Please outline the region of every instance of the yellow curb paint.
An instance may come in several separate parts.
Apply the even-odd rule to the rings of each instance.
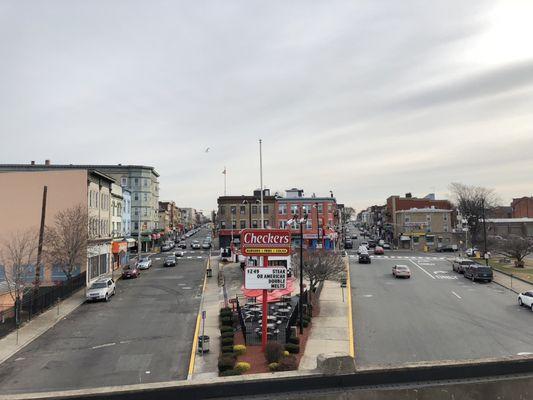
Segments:
[[[350,354],[351,357],[355,357],[354,334],[353,322],[352,309],[351,283],[350,274],[350,264],[348,259],[347,262],[347,286],[348,308],[348,324],[349,332]]]
[[[204,279],[202,291],[202,300],[200,304],[200,308],[198,313],[197,318],[191,353],[187,379],[190,380],[194,372],[194,368],[195,364],[196,354],[198,339],[200,327],[203,299],[203,295],[205,291],[206,283],[207,273],[208,272],[204,271]],[[210,264],[210,257],[209,255],[206,265],[206,271]]]

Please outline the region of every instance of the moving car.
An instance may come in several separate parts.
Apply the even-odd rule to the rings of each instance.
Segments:
[[[202,249],[210,249],[211,247],[211,243],[207,241],[204,241],[202,244]]]
[[[366,263],[370,264],[371,263],[371,259],[369,254],[367,253],[360,253],[358,259],[358,263],[363,264],[361,263]]]
[[[178,247],[182,249],[186,249],[187,247],[187,243],[183,241],[182,241],[178,243]]]
[[[453,271],[460,273],[464,273],[464,268],[472,264],[475,264],[475,262],[471,260],[462,258],[457,258],[452,261],[452,267]]]
[[[122,278],[124,279],[133,278],[137,278],[139,277],[141,272],[139,267],[137,265],[129,266],[131,265],[126,265],[123,269],[122,274]]]
[[[391,245],[390,244],[385,242],[382,246],[384,250],[385,249],[389,250],[391,249]]]
[[[100,278],[91,285],[86,294],[86,301],[92,301],[101,300],[108,301],[110,297],[115,294],[115,282],[110,278]]]
[[[369,240],[368,245],[369,248],[375,248],[377,244],[376,243],[374,240]]]
[[[470,248],[466,250],[466,255],[469,257],[474,257],[479,250],[478,249],[474,247],[475,248]]]
[[[533,291],[528,291],[526,292],[520,293],[518,296],[518,304],[521,306],[525,306],[529,307],[533,312]]]
[[[352,234],[351,237],[351,239],[356,240],[358,239],[358,236],[356,234]]]
[[[376,246],[374,249],[374,254],[377,255],[382,255],[384,254],[384,250],[383,247],[379,246]]]
[[[176,266],[176,257],[173,255],[166,257],[164,263],[164,267],[171,267]]]
[[[404,278],[410,278],[411,276],[411,272],[408,266],[406,265],[394,265],[392,268],[392,273],[395,278],[403,277]]]
[[[464,277],[473,281],[479,280],[482,281],[491,282],[493,278],[493,272],[491,268],[487,266],[475,263],[469,265],[464,267]]]
[[[175,254],[174,255],[177,257],[183,257],[185,253],[182,251],[177,251],[173,253]]]
[[[146,258],[141,258],[137,264],[137,265],[141,270],[148,269],[152,266],[152,261],[150,258],[144,257]]]
[[[165,252],[171,250],[171,246],[169,244],[165,244],[161,247],[161,251]]]
[[[200,243],[198,242],[200,241],[195,240],[193,242],[192,240],[190,247],[191,245],[191,249],[200,249],[201,247]]]
[[[347,238],[346,240],[345,238],[344,247],[346,249],[353,249],[353,244],[352,240]]]

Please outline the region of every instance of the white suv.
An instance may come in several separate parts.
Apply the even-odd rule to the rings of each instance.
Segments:
[[[110,278],[100,278],[91,285],[87,292],[86,297],[87,301],[92,301],[101,300],[108,301],[111,296],[115,294],[115,282]]]
[[[520,293],[518,297],[518,304],[521,306],[525,306],[529,308],[533,311],[533,291],[528,291],[526,292]]]

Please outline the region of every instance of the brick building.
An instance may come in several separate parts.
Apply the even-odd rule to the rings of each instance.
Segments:
[[[513,199],[511,203],[512,213],[512,218],[533,218],[533,197],[522,197]]]

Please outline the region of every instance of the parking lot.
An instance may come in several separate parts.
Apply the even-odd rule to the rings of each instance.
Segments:
[[[452,270],[450,262],[446,259],[454,255],[414,255],[398,252],[386,252],[385,256],[372,256],[372,264],[358,264],[356,255],[350,254],[350,265],[356,359],[358,365],[391,364],[424,361],[474,359],[489,357],[498,357],[533,353],[533,337],[529,334],[533,321],[533,311],[517,306],[517,294],[494,283],[473,283]],[[409,279],[397,279],[392,276],[392,267],[396,264],[408,265],[413,276]]]
[[[187,371],[203,282],[207,252],[196,251],[193,256],[188,250],[186,256],[178,259],[177,267],[163,268],[164,254],[152,256],[153,266],[148,270],[144,270],[138,279],[121,280],[117,282],[116,295],[107,302],[85,303],[44,334],[9,359],[0,366],[0,386],[2,393],[10,393],[118,385],[186,379]]]

